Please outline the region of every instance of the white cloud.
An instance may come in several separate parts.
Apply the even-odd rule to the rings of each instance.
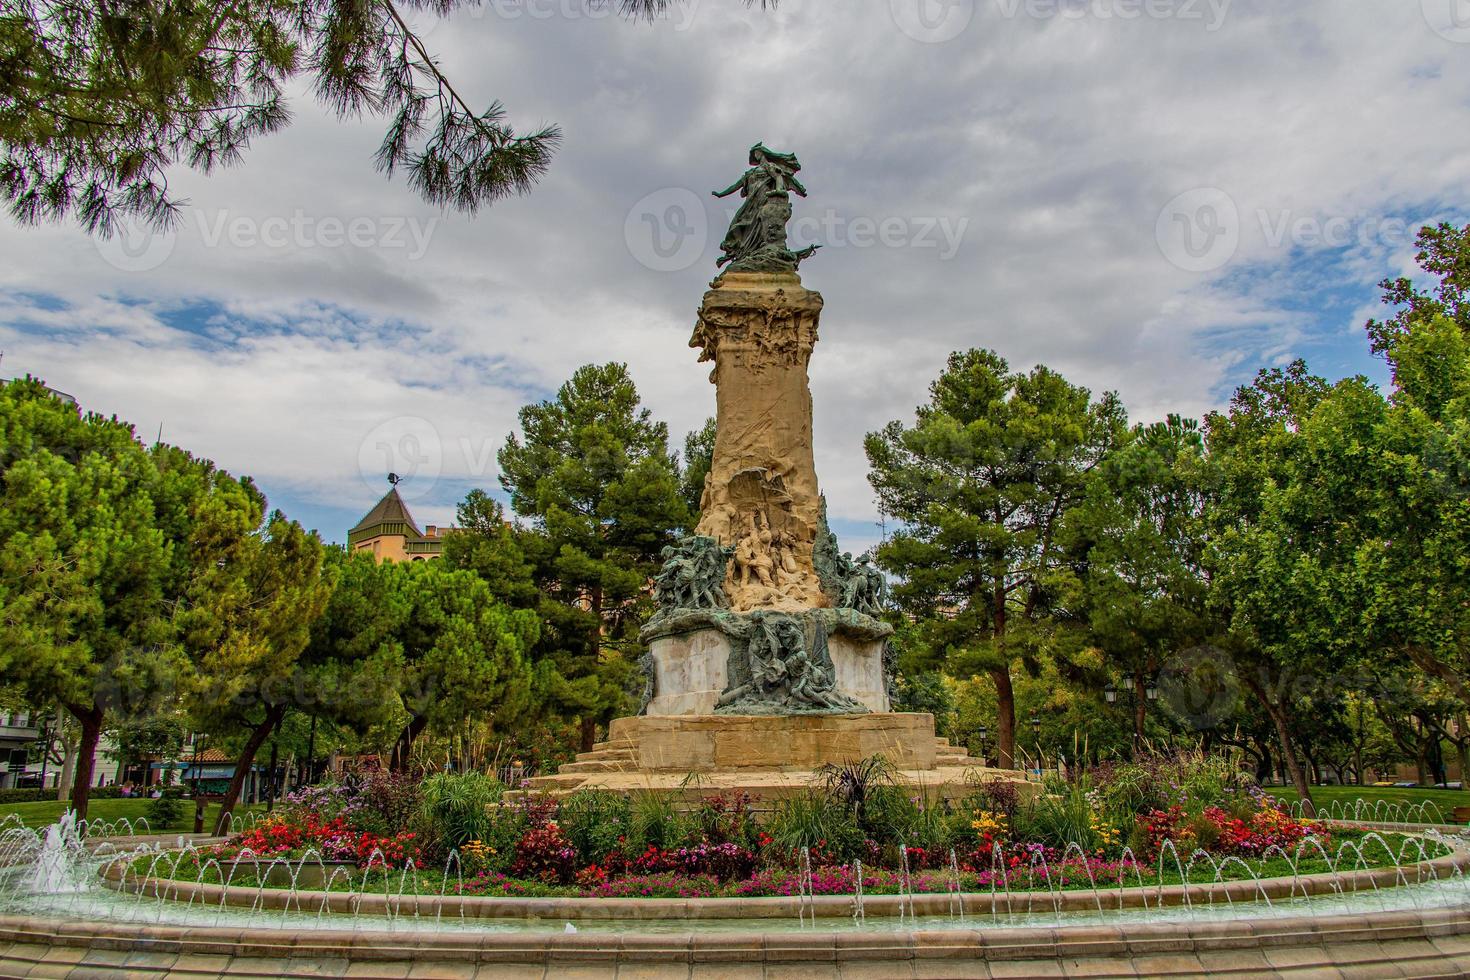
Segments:
[[[504,439],[518,406],[588,361],[627,360],[654,410],[681,434],[713,411],[713,390],[686,344],[726,212],[707,192],[736,178],[752,141],[800,152],[811,193],[797,217],[969,221],[957,254],[946,262],[933,247],[827,247],[806,265],[806,282],[828,300],[813,370],[819,472],[837,519],[873,521],[860,437],[892,418],[907,418],[952,348],[991,345],[1022,369],[1041,360],[1097,391],[1117,388],[1138,418],[1207,411],[1252,367],[1290,357],[1314,325],[1295,292],[1328,286],[1309,262],[1322,248],[1273,246],[1258,216],[1365,221],[1463,206],[1463,175],[1470,170],[1466,50],[1430,30],[1413,2],[1228,3],[1218,31],[1188,19],[1028,17],[998,0],[977,0],[970,25],[950,42],[924,45],[898,30],[886,4],[862,0],[785,0],[774,14],[727,0],[699,0],[680,19],[652,25],[585,16],[505,19],[491,5],[462,11],[427,35],[462,92],[502,100],[523,129],[554,119],[567,135],[552,171],[530,197],[499,203],[476,219],[440,214],[371,169],[379,123],[334,121],[299,95],[294,126],[253,146],[241,167],[207,178],[181,171],[174,181],[193,206],[162,265],[132,274],[113,267],[79,231],[0,226],[1,324],[6,369],[40,373],[99,409],[118,412],[240,470],[327,504],[370,504],[381,478],[360,476],[359,444],[376,425],[402,416],[428,419],[444,439],[444,475],[495,484],[481,447]],[[640,266],[623,239],[629,208],[652,191],[687,187],[709,203],[710,242],[696,265],[664,274]],[[1233,261],[1212,275],[1188,274],[1165,260],[1154,231],[1161,208],[1179,193],[1207,185],[1226,192],[1240,216]],[[1329,268],[1361,285],[1404,270],[1413,249],[1398,245],[1356,247]],[[224,221],[259,230],[301,217],[315,230],[277,246],[210,236]],[[383,241],[393,221],[430,229],[423,254]],[[199,332],[179,328],[181,310],[202,301],[223,307]],[[326,226],[370,227],[366,245],[336,244]],[[1362,345],[1343,309],[1343,348]]]

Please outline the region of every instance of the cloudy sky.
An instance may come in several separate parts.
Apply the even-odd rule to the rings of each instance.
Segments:
[[[1433,220],[1467,221],[1470,141],[1470,1],[1447,0],[782,0],[775,13],[728,0],[689,0],[658,23],[629,22],[574,0],[492,0],[440,22],[418,20],[460,92],[503,101],[516,125],[561,124],[566,144],[536,191],[470,218],[434,210],[371,167],[382,121],[339,122],[299,94],[294,126],[251,147],[242,167],[206,178],[181,170],[171,180],[191,205],[175,235],[98,244],[72,228],[0,228],[0,375],[35,373],[83,402],[256,477],[276,505],[338,541],[399,470],[420,523],[447,523],[468,488],[498,489],[494,457],[524,403],[546,397],[582,362],[624,360],[677,441],[714,411],[714,392],[687,342],[732,204],[708,195],[739,177],[752,142],[800,153],[810,197],[798,203],[794,239],[828,245],[802,271],[827,302],[812,368],[819,473],[843,544],[859,551],[878,535],[860,439],[892,418],[909,418],[951,349],[992,346],[1021,369],[1042,361],[1095,390],[1117,389],[1137,421],[1218,408],[1260,368],[1304,356],[1319,374],[1385,376],[1362,337],[1382,278],[1411,271],[1413,229]]]

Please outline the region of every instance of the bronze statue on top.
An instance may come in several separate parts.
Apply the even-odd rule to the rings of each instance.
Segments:
[[[814,245],[794,252],[787,244],[787,225],[792,216],[791,192],[805,197],[808,192],[796,176],[801,167],[796,155],[773,151],[758,143],[751,149],[749,157],[750,169],[737,181],[725,190],[712,193],[721,198],[740,192],[743,200],[721,245],[723,254],[717,265],[739,272],[793,272],[821,246]]]

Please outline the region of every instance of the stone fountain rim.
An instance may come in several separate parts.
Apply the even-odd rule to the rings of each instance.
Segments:
[[[355,960],[476,960],[481,963],[538,962],[762,962],[938,959],[1035,960],[1080,959],[1090,957],[1126,958],[1150,955],[1294,947],[1339,948],[1344,944],[1455,937],[1470,932],[1470,904],[1444,908],[1403,910],[1376,914],[1370,919],[1351,914],[1201,922],[891,931],[819,931],[790,933],[656,934],[481,933],[371,930],[304,930],[265,926],[229,927],[128,923],[0,914],[0,942],[60,946],[273,958],[342,956]]]
[[[648,920],[790,919],[804,913],[820,918],[851,917],[854,896],[702,898],[463,897],[336,892],[219,885],[137,875],[114,862],[102,869],[103,886],[128,894],[146,892],[167,901],[268,909],[375,915],[417,914],[483,920],[631,921]],[[1054,892],[1021,891],[1005,893],[932,893],[907,896],[877,895],[864,897],[864,910],[876,917],[898,917],[902,911],[920,916],[952,914],[961,898],[966,914],[985,915],[1174,907],[1197,904],[1253,902],[1421,885],[1448,878],[1456,871],[1470,875],[1470,843],[1446,837],[1451,854],[1410,865],[1286,877],[1184,885],[1133,886]],[[1365,830],[1390,830],[1386,825],[1330,822]]]

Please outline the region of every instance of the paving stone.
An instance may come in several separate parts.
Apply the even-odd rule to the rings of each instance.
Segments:
[[[1209,973],[1237,973],[1253,977],[1271,975],[1274,971],[1263,951],[1252,949],[1218,949],[1200,954],[1200,960]]]
[[[418,962],[411,967],[408,975],[411,980],[473,980],[479,970],[479,965],[475,963],[458,963],[450,961]]]
[[[294,977],[339,977],[344,976],[350,964],[349,959],[338,957],[322,957],[296,955],[286,959],[283,967],[288,975]]]
[[[547,975],[545,966],[537,964],[527,964],[507,963],[505,964],[482,964],[476,975],[476,980],[543,980]]]
[[[240,975],[268,977],[281,977],[282,960],[278,958],[257,956],[237,956],[232,959],[229,970],[230,975]]]
[[[765,973],[763,964],[758,963],[742,963],[734,964],[712,963],[694,963],[692,967],[691,980],[764,980]],[[546,980],[553,980],[549,976]]]
[[[109,949],[92,947],[87,949],[81,963],[88,966],[104,966],[123,967],[129,958],[133,955],[133,951],[126,949]]]
[[[1137,974],[1125,953],[1112,956],[1091,957],[1083,959],[1067,958],[1060,961],[1066,977],[1088,977],[1093,978],[1136,977]]]
[[[158,952],[150,950],[135,951],[126,959],[124,966],[130,969],[165,972],[172,968],[178,957],[178,953],[170,952]]]
[[[579,964],[575,965],[553,964],[547,967],[545,975],[546,980],[612,980],[616,975],[616,965],[611,963],[606,965]]]
[[[1413,975],[1398,964],[1392,961],[1383,961],[1375,963],[1362,963],[1347,965],[1338,965],[1336,969],[1343,980],[1386,980],[1386,978],[1400,978]]]
[[[1133,966],[1140,977],[1167,977],[1171,978],[1200,977],[1206,974],[1205,968],[1198,957],[1192,954],[1158,954],[1133,958]]]
[[[1330,965],[1330,958],[1325,949],[1319,946],[1286,946],[1264,948],[1263,953],[1270,965],[1277,969],[1287,969],[1314,966]]]
[[[837,976],[837,967],[835,963],[812,962],[805,964],[786,963],[774,964],[767,964],[764,976],[766,980],[819,980],[819,978],[833,978]]]
[[[372,980],[402,980],[408,976],[413,964],[409,962],[395,962],[363,960],[351,961],[343,977],[351,978],[372,978]]]
[[[910,980],[914,975],[913,962],[904,960],[870,961],[839,962],[838,975],[842,980]]]
[[[664,964],[642,962],[644,963],[625,963],[619,965],[616,974],[617,980],[688,980],[691,972],[690,964],[683,962],[672,962]]]
[[[1026,961],[1022,960],[1005,960],[988,962],[991,977],[998,978],[1059,978],[1066,977],[1061,961],[1049,960]]]
[[[226,971],[232,958],[225,954],[182,953],[176,959],[172,969],[174,974],[185,976],[196,974],[207,976],[216,976]]]
[[[22,963],[36,963],[43,960],[52,947],[39,944],[19,943],[14,943],[9,945],[4,955],[7,959]]]
[[[918,960],[914,962],[914,980],[987,980],[992,976],[988,962],[979,959],[963,960]]]

